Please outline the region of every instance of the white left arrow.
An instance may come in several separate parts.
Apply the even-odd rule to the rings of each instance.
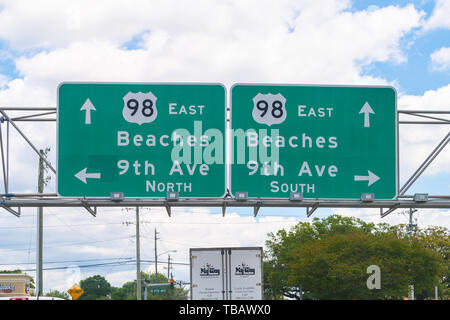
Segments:
[[[364,127],[370,127],[370,114],[375,114],[375,113],[371,107],[368,102],[365,102],[365,103],[359,113],[359,114],[364,113]]]
[[[79,172],[77,174],[73,175],[84,183],[87,184],[87,178],[98,179],[102,178],[101,177],[101,173],[87,173],[87,168],[85,168]]]
[[[372,185],[374,183],[380,179],[379,177],[374,174],[370,171],[368,169],[368,176],[363,176],[355,175],[354,177],[354,181],[368,181],[368,186]]]
[[[96,111],[96,110],[89,98],[84,102],[84,103],[80,110],[80,111],[84,111],[86,112],[85,117],[85,124],[91,124],[91,111]]]

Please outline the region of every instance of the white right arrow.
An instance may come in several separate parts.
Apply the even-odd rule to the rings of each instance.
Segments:
[[[87,173],[87,168],[85,168],[79,172],[77,174],[73,175],[84,183],[87,184],[87,178],[98,179],[102,178],[100,173]]]
[[[355,175],[354,177],[354,181],[368,181],[368,186],[372,185],[374,183],[380,179],[379,177],[374,174],[370,171],[368,169],[368,176],[361,176]]]
[[[370,114],[375,114],[375,113],[371,107],[368,102],[365,102],[365,103],[359,113],[359,114],[364,113],[364,127],[370,127]]]
[[[80,110],[81,111],[86,111],[85,118],[85,124],[91,124],[91,110],[96,111],[95,107],[94,106],[90,100],[89,97],[84,103]]]

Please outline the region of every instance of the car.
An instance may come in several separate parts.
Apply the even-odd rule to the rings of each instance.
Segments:
[[[0,297],[0,300],[66,300],[61,298],[56,297],[40,296],[41,297],[31,296],[13,296],[9,297]]]

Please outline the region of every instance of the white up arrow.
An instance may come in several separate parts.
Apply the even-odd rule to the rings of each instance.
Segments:
[[[90,100],[89,97],[84,103],[80,110],[81,111],[86,111],[85,118],[85,124],[91,124],[91,110],[96,111],[95,107],[94,106]]]
[[[361,176],[355,175],[354,177],[354,181],[368,181],[368,186],[372,185],[374,183],[380,179],[379,177],[374,174],[370,171],[368,169],[368,176]]]
[[[79,172],[76,175],[75,173],[75,177],[82,181],[83,183],[87,184],[87,178],[99,179],[101,178],[101,174],[99,173],[87,173],[87,168],[85,168]]]
[[[364,113],[364,127],[370,127],[370,121],[369,117],[371,113],[374,114],[376,114],[375,113],[371,107],[368,102],[365,102],[365,103],[359,113],[359,114]]]

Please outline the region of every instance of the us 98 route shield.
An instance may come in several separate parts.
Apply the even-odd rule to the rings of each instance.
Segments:
[[[225,89],[221,84],[131,83],[62,83],[58,88],[57,155],[57,192],[62,197],[110,197],[110,192],[123,192],[125,197],[144,198],[156,198],[165,197],[167,192],[179,192],[179,197],[202,198],[216,198],[224,195],[225,187],[224,145],[223,140],[225,129]]]
[[[397,195],[398,186],[397,125],[396,92],[392,87],[354,86],[264,85],[258,84],[237,84],[231,88],[231,150],[231,192],[248,192],[248,197],[258,198],[289,198],[291,192],[303,193],[303,198],[332,199],[360,199],[362,193],[373,193],[376,199],[394,199]]]

